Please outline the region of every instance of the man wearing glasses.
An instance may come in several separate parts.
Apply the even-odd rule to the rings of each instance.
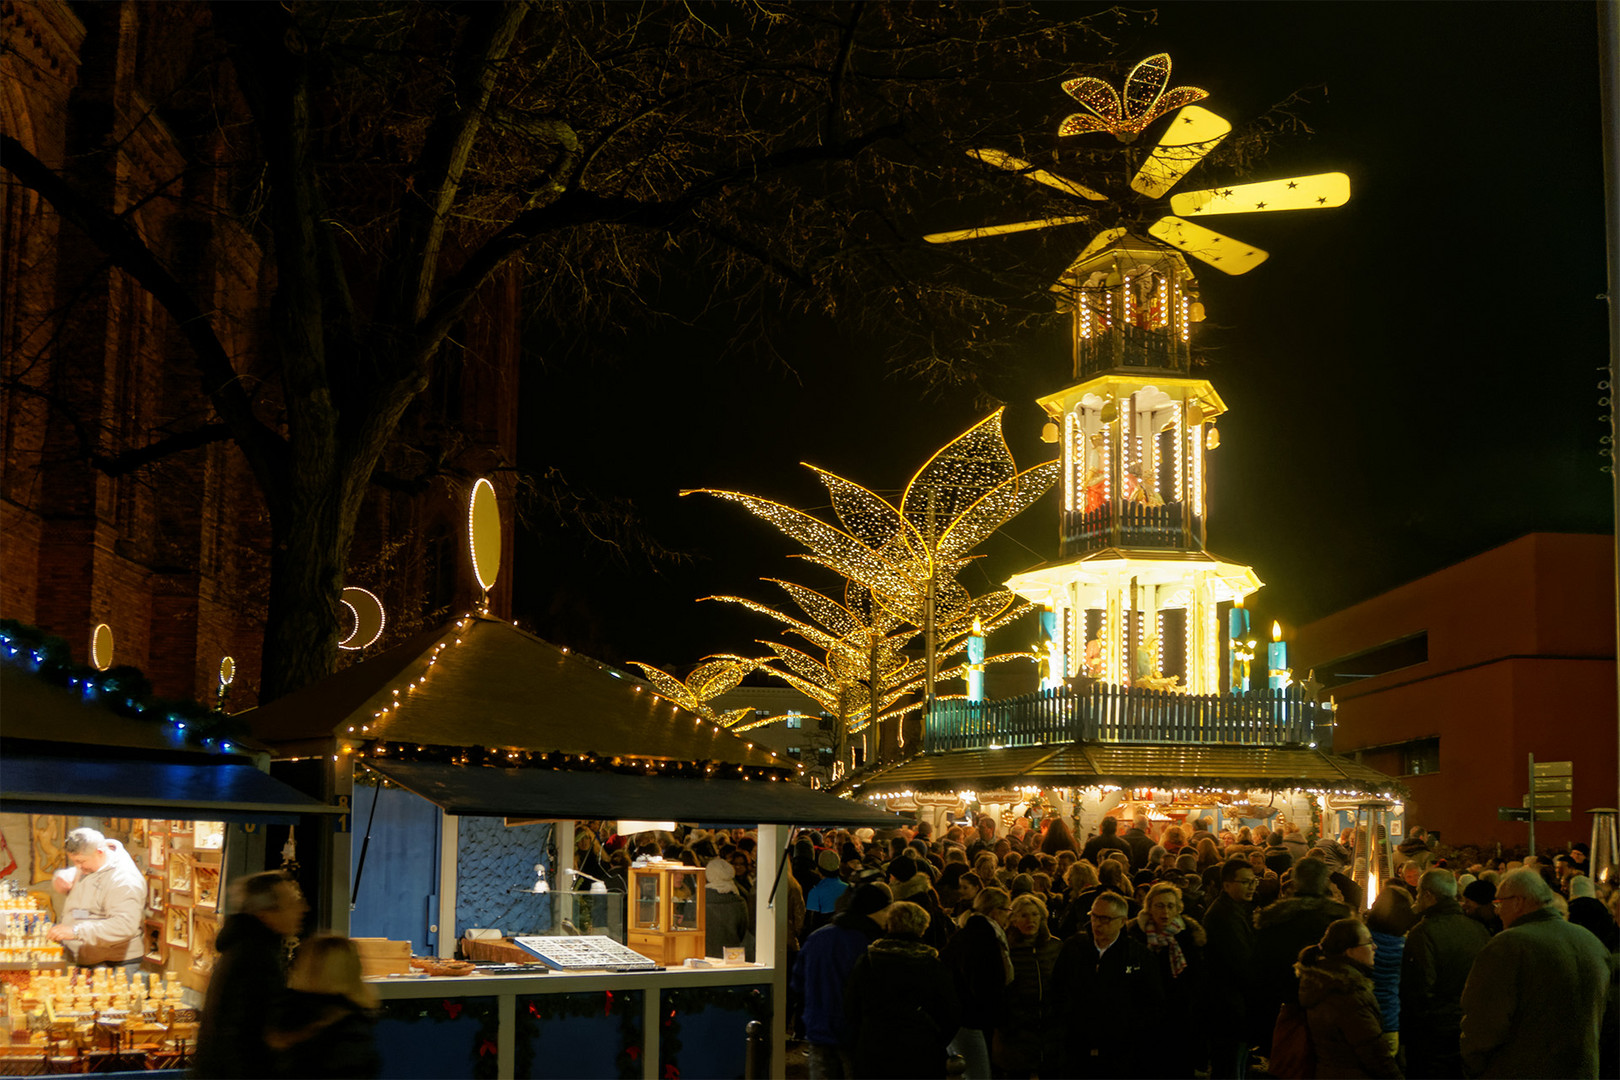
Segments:
[[[1597,1077],[1600,1029],[1609,981],[1607,951],[1593,933],[1566,921],[1553,904],[1554,892],[1535,869],[1518,869],[1499,879],[1495,905],[1505,928],[1480,949],[1462,994],[1461,1054],[1470,1077]]]
[[[1123,1077],[1155,1074],[1159,1060],[1149,1049],[1150,1025],[1159,1023],[1162,994],[1156,962],[1145,946],[1123,933],[1129,907],[1123,895],[1107,890],[1096,897],[1089,916],[1089,928],[1066,940],[1055,962],[1052,977],[1056,1005],[1047,1020],[1059,1026],[1063,1051],[1063,1077]]]
[[[1244,1077],[1250,1047],[1259,1043],[1258,1033],[1262,1018],[1268,1023],[1273,1017],[1265,1015],[1260,982],[1255,976],[1254,952],[1255,936],[1253,925],[1254,897],[1260,879],[1248,860],[1237,855],[1222,865],[1221,890],[1204,915],[1204,927],[1208,938],[1205,953],[1212,985],[1221,988],[1225,1001],[1237,1004],[1239,1013],[1213,1026],[1211,1037],[1211,1076],[1217,1078]]]

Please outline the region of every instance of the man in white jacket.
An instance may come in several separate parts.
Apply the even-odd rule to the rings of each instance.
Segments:
[[[124,968],[127,973],[138,970],[143,956],[142,919],[146,898],[145,878],[118,840],[110,840],[94,829],[81,828],[70,831],[63,846],[74,869],[57,874],[54,884],[58,890],[67,892],[64,920],[47,931],[50,940],[67,943],[77,964],[84,967],[103,966]]]

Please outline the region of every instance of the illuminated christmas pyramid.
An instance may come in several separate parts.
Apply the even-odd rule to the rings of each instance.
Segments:
[[[1243,274],[1267,260],[1268,252],[1192,221],[1226,214],[1327,209],[1349,201],[1349,178],[1338,172],[1177,193],[1156,219],[1154,207],[1233,130],[1225,119],[1193,103],[1208,96],[1196,86],[1169,88],[1170,58],[1158,53],[1135,66],[1120,91],[1096,76],[1070,78],[1062,88],[1084,108],[1061,123],[1059,137],[1111,133],[1135,166],[1127,192],[1101,191],[999,150],[976,149],[971,157],[1077,199],[1076,213],[932,234],[926,239],[941,243],[1107,219],[1130,226],[1100,230],[1053,288],[1072,317],[1073,383],[1038,402],[1051,418],[1044,437],[1062,446],[1059,560],[1010,577],[1007,587],[1044,608],[1043,687],[1093,680],[1117,686],[1211,694],[1221,692],[1221,640],[1230,634],[1236,659],[1232,689],[1246,689],[1247,614],[1240,604],[1262,584],[1252,569],[1207,551],[1206,453],[1218,445],[1214,421],[1227,408],[1209,381],[1192,377],[1191,334],[1204,313],[1186,255],[1228,274]],[[1137,144],[1145,130],[1170,114],[1152,147]],[[1227,627],[1221,626],[1221,604],[1238,605]]]
[[[1154,240],[1108,229],[1088,246],[1055,287],[1073,319],[1073,383],[1037,401],[1050,417],[1045,438],[1061,445],[1059,559],[1009,578],[1008,588],[1043,607],[1048,654],[1043,683],[1051,687],[1077,675],[1116,685],[1219,693],[1223,628],[1218,605],[1241,601],[1262,585],[1252,569],[1207,551],[1207,453],[1218,444],[1214,420],[1227,409],[1210,381],[1190,376],[1192,324],[1202,317],[1193,276],[1181,254]]]

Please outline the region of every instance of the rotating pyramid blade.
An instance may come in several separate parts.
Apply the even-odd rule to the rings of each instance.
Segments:
[[[1322,209],[1345,205],[1350,196],[1350,180],[1344,172],[1334,172],[1176,194],[1170,201],[1172,213],[1181,216]]]
[[[968,155],[991,166],[1020,174],[1031,180],[1070,194],[1092,201],[1106,201],[1107,196],[1079,183],[1045,170],[1034,167],[1032,163],[995,149],[969,149]]]
[[[1260,265],[1269,257],[1269,253],[1261,249],[1174,216],[1166,216],[1155,222],[1148,230],[1152,236],[1230,275],[1240,275]]]
[[[1231,125],[1223,118],[1201,107],[1189,105],[1178,111],[1157,145],[1131,181],[1132,189],[1149,198],[1159,198],[1166,193],[1231,131]]]
[[[931,243],[940,244],[988,236],[1007,234],[1081,222],[1090,220],[1089,215],[1070,215],[996,225],[988,225],[965,229],[925,234],[923,239]]]

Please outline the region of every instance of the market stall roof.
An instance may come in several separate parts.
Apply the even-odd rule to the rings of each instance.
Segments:
[[[660,697],[639,680],[493,618],[470,616],[424,633],[277,701],[241,714],[256,738],[284,753],[330,753],[333,740],[380,741],[455,747],[486,747],[554,753],[714,762],[790,770],[794,764],[707,722]]]
[[[347,810],[323,804],[270,777],[248,762],[205,764],[95,757],[34,757],[7,754],[0,768],[0,811],[51,814],[90,814],[99,816],[296,824],[302,814],[339,814]]]
[[[158,817],[175,819],[296,823],[302,813],[342,813],[262,773],[248,756],[189,745],[174,725],[120,715],[94,694],[53,685],[34,673],[12,664],[0,664],[0,811]]]
[[[893,826],[903,822],[897,815],[787,781],[711,780],[528,768],[497,769],[437,763],[369,760],[365,764],[406,789],[457,815],[568,819],[673,820],[721,825],[790,824],[829,826]]]
[[[846,786],[859,798],[911,791],[975,790],[1019,786],[1069,786],[1172,787],[1204,786],[1280,790],[1290,788],[1347,789],[1371,793],[1407,793],[1397,780],[1345,757],[1303,747],[1274,748],[1234,746],[1113,744],[1082,742],[1054,746],[924,753],[853,780]]]
[[[10,663],[0,663],[0,737],[11,743],[24,742],[35,747],[53,743],[63,749],[84,745],[153,752],[160,755],[190,754],[209,759],[219,756],[188,742],[183,731],[170,724],[118,714],[95,692],[72,690],[53,684],[31,671]],[[244,749],[256,749],[250,740],[242,740]]]

